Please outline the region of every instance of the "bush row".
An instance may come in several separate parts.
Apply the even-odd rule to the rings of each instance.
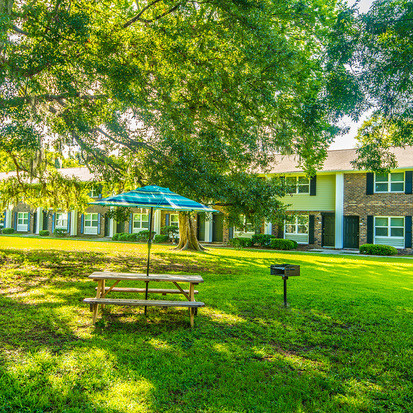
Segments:
[[[149,238],[149,230],[145,230],[138,233],[128,234],[130,233],[119,233],[115,234],[112,238],[112,240],[117,241],[141,242],[147,242]],[[153,230],[152,235],[153,239],[155,243],[160,243],[167,242],[169,239],[168,235],[156,235],[154,231]]]
[[[274,236],[266,234],[257,234],[250,238],[240,237],[233,238],[228,241],[230,245],[236,248],[246,248],[251,247],[255,244],[261,246],[265,246],[273,249],[282,250],[289,250],[296,249],[298,245],[296,241],[285,239],[279,239]]]
[[[368,255],[381,255],[385,256],[390,255],[397,255],[398,253],[397,249],[391,246],[378,244],[364,244],[360,246],[360,253]]]

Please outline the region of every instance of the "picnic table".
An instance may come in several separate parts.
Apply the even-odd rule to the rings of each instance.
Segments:
[[[199,292],[194,287],[204,281],[201,276],[197,275],[152,274],[148,276],[146,274],[134,273],[100,272],[95,272],[88,277],[98,282],[96,290],[96,298],[84,298],[84,302],[90,304],[93,315],[93,324],[96,322],[99,305],[141,306],[170,307],[185,307],[189,309],[190,321],[191,328],[194,326],[194,318],[197,308],[205,306],[205,303],[195,301],[194,295]],[[144,281],[145,283],[152,282],[170,282],[176,288],[148,288],[148,293],[155,293],[164,295],[169,294],[183,294],[187,301],[177,300],[153,300],[135,299],[113,298],[106,298],[108,294],[112,292],[135,293],[145,293],[146,288],[117,287],[121,281]],[[183,289],[179,283],[189,283],[189,289]],[[112,286],[106,286],[106,281],[113,281]]]

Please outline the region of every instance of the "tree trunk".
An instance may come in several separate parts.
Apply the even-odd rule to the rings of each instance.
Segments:
[[[197,238],[197,230],[196,223],[195,214],[188,213],[184,212],[179,212],[179,241],[178,246],[174,249],[185,250],[189,250],[202,251],[206,249],[199,242]]]

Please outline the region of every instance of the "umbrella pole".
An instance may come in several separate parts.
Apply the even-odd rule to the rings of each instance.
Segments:
[[[149,277],[150,257],[150,252],[152,240],[152,236],[153,216],[153,208],[152,206],[150,210],[149,221],[149,230],[148,247],[147,266],[147,274],[146,272],[147,277]],[[148,299],[148,289],[149,281],[146,281],[145,301],[146,300]],[[147,314],[147,306],[145,306],[145,317]]]

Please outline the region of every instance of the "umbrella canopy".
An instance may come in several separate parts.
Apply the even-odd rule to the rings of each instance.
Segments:
[[[218,212],[211,208],[170,191],[169,188],[165,188],[157,186],[146,186],[131,191],[99,200],[91,203],[93,205],[125,207],[129,207],[150,208],[167,210],[184,211],[213,212]]]
[[[155,209],[182,211],[213,212],[218,212],[211,208],[177,194],[171,191],[167,188],[156,186],[147,186],[131,191],[99,200],[90,204],[111,207],[127,207],[150,208],[149,225],[149,233],[152,234],[152,229],[153,213]],[[151,242],[151,235],[148,238],[147,276],[149,277],[150,256]],[[148,282],[146,282],[145,300],[148,296]],[[145,305],[145,316],[148,310]]]

